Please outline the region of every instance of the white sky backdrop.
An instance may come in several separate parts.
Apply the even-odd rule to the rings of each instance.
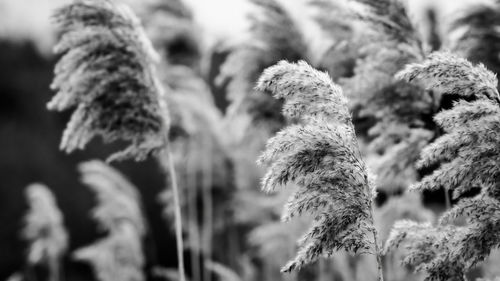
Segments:
[[[69,0],[0,0],[0,37],[6,37],[20,39],[30,38],[35,40],[42,51],[49,52],[53,42],[53,34],[50,19],[50,15],[55,8],[69,2]],[[246,14],[249,8],[248,3],[244,0],[184,0],[193,10],[197,21],[207,37],[207,42],[213,42],[213,38],[219,38],[223,37],[236,38],[241,36],[246,27]],[[446,11],[443,13],[449,13],[455,7],[464,7],[460,4],[480,1],[482,0],[408,0],[417,18],[423,6],[428,4],[439,6],[440,11]],[[292,14],[299,15],[304,11],[299,7],[306,1],[302,0],[280,0],[289,8]],[[125,0],[128,2],[133,2],[140,3],[142,0]]]

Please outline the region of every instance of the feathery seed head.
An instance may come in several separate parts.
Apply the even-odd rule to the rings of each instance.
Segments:
[[[135,187],[116,170],[100,161],[95,160],[80,164],[79,169],[82,176],[82,182],[86,184],[96,193],[98,204],[92,211],[93,217],[106,232],[107,236],[88,246],[75,250],[73,257],[77,260],[89,263],[100,281],[112,281],[116,280],[135,281],[141,281],[145,279],[143,269],[145,262],[142,250],[142,239],[146,232],[146,225],[141,206],[139,193]]]
[[[167,1],[157,0],[153,0],[147,2],[143,16],[145,30],[156,48],[168,64],[175,65],[184,65],[196,68],[200,58],[200,40],[197,27],[194,20],[192,11],[184,4],[182,0],[171,0]],[[181,45],[185,48],[176,48]]]
[[[96,193],[98,204],[93,210],[93,216],[99,223],[103,230],[110,231],[119,228],[123,222],[127,222],[134,226],[140,236],[144,235],[146,231],[145,219],[142,213],[142,207],[140,203],[140,196],[137,190],[123,175],[113,168],[98,160],[81,163],[79,167],[82,182],[90,187]]]
[[[55,68],[55,77],[51,87],[59,91],[47,105],[50,110],[63,110],[76,107],[64,133],[60,147],[67,152],[82,149],[96,136],[100,136],[107,142],[123,140],[131,143],[124,151],[113,154],[108,160],[118,160],[131,157],[140,160],[159,150],[165,145],[168,122],[163,90],[157,79],[154,66],[159,57],[146,37],[138,19],[126,5],[114,3],[110,0],[74,0],[74,2],[60,9],[55,13],[54,18],[60,29],[61,38],[54,51],[63,55]]]
[[[454,235],[459,235],[464,232],[462,228],[453,226],[436,228],[429,223],[418,223],[406,220],[396,222],[387,240],[384,250],[385,253],[401,246],[405,248],[407,255],[402,261],[403,265],[414,267],[416,272],[425,271],[427,274],[425,281],[435,281],[458,280],[465,274],[463,260],[457,260],[452,263],[447,262],[451,248],[449,242],[454,239]]]
[[[448,52],[435,52],[429,56],[427,60],[422,63],[412,64],[407,65],[405,69],[395,75],[397,79],[404,80],[408,82],[412,82],[416,80],[424,82],[427,88],[440,90],[445,94],[453,94],[468,97],[491,100],[500,104],[500,97],[497,88],[497,79],[495,74],[488,70],[481,64],[475,66],[467,60]]]
[[[114,281],[118,280],[129,281],[141,281],[145,280],[143,269],[145,261],[142,251],[141,238],[136,231],[134,225],[127,223],[123,223],[106,237],[91,245],[79,249],[74,252],[73,256],[75,260],[87,262],[92,265],[94,271],[99,281]]]
[[[299,268],[318,259],[322,255],[328,256],[341,249],[354,252],[371,250],[373,243],[366,234],[374,232],[371,206],[374,194],[374,188],[365,164],[361,158],[350,115],[347,106],[347,100],[338,86],[333,83],[326,73],[319,72],[304,62],[292,63],[281,61],[276,65],[266,69],[258,81],[256,89],[262,91],[269,91],[277,98],[283,98],[285,102],[283,108],[284,115],[302,121],[297,124],[285,128],[269,140],[265,150],[259,159],[260,164],[271,166],[262,181],[262,188],[266,191],[272,191],[277,187],[292,183],[298,184],[299,188],[289,199],[283,215],[283,220],[288,221],[293,217],[306,212],[313,214],[315,218],[312,226],[299,242],[300,249],[295,258],[282,268],[282,272],[288,272]]]
[[[274,133],[284,125],[285,121],[279,110],[282,102],[274,99],[264,92],[254,92],[254,85],[264,69],[284,59],[294,61],[305,58],[307,54],[307,45],[302,34],[295,21],[279,1],[273,0],[252,0],[255,9],[249,16],[250,24],[248,32],[250,36],[237,46],[232,46],[229,56],[221,67],[220,73],[216,80],[218,84],[227,83],[227,95],[230,102],[227,115],[231,121],[246,118],[250,120],[244,126],[238,125],[242,130],[248,129],[248,125],[252,125],[262,131]]]
[[[483,65],[474,66],[469,61],[447,52],[437,52],[430,55],[427,60],[419,64],[411,64],[396,75],[397,78],[410,82],[417,80],[424,84],[426,88],[438,90],[446,94],[454,94],[473,101],[469,102],[462,100],[455,103],[453,108],[441,112],[434,117],[436,122],[447,133],[422,150],[422,159],[417,162],[417,166],[422,167],[443,163],[441,167],[412,187],[412,189],[438,189],[443,187],[454,190],[454,196],[459,196],[473,187],[492,186],[498,177],[495,163],[498,153],[498,141],[500,110],[500,97],[497,90],[497,80],[496,75],[487,70]]]
[[[389,39],[400,43],[407,44],[417,49],[421,54],[422,43],[418,33],[412,23],[405,3],[401,0],[353,0],[363,5],[362,9],[358,9],[358,11],[354,11],[356,17],[368,24],[368,28],[374,29],[378,31]]]
[[[340,87],[332,82],[327,73],[317,71],[304,61],[300,61],[296,64],[292,64],[286,61],[281,61],[274,66],[267,68],[260,77],[255,88],[259,91],[270,91],[276,99],[284,98],[286,103],[283,106],[283,114],[287,117],[293,119],[305,119],[315,117],[327,117],[340,123],[347,124],[351,122],[351,116],[348,110],[347,101]]]
[[[46,186],[39,184],[32,184],[26,188],[26,197],[29,203],[30,209],[25,218],[25,226],[23,230],[23,237],[30,242],[30,247],[28,253],[28,262],[32,264],[49,263],[50,260],[58,260],[66,251],[68,244],[68,235],[63,225],[63,217],[61,212],[56,205],[55,199],[52,193]]]
[[[451,21],[447,29],[448,37],[447,48],[473,62],[479,62],[484,63],[486,67],[495,73],[500,73],[500,58],[498,55],[498,47],[500,43],[500,34],[498,31],[500,27],[500,2],[496,1],[475,1],[473,5],[470,5],[465,9],[456,15]]]
[[[435,280],[439,281],[461,279],[466,271],[487,257],[492,249],[500,245],[500,238],[497,234],[500,230],[500,194],[499,190],[500,170],[500,101],[496,87],[496,76],[481,66],[474,66],[469,62],[448,53],[436,53],[423,63],[410,66],[398,76],[408,81],[421,80],[431,88],[440,88],[445,93],[459,95],[473,101],[460,100],[454,103],[452,108],[438,113],[435,117],[436,122],[446,133],[424,149],[418,165],[422,167],[441,165],[431,174],[426,176],[411,188],[421,190],[442,188],[453,191],[453,197],[458,201],[455,206],[441,217],[438,226],[425,231],[440,234],[433,243],[428,243],[429,236],[422,236],[420,230],[407,225],[395,225],[395,234],[388,245],[396,245],[397,237],[408,240],[411,244],[409,253],[404,262],[426,272],[427,276],[425,280]],[[468,220],[466,226],[460,227],[449,224],[459,217],[464,217]],[[479,194],[466,200],[460,197],[473,188],[479,189]],[[415,235],[406,239],[405,235]]]

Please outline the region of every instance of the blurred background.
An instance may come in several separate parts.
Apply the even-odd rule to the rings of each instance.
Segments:
[[[399,98],[416,105],[420,102],[409,97],[375,95],[394,90],[392,75],[406,63],[419,60],[418,55],[409,58],[406,53],[409,47],[400,47],[406,40],[387,38],[343,13],[348,1],[273,0],[268,1],[226,0],[123,0],[137,13],[154,45],[163,58],[162,78],[173,95],[171,136],[181,192],[184,227],[186,269],[190,280],[374,280],[375,267],[370,257],[354,257],[341,253],[331,260],[320,261],[296,274],[279,274],[279,268],[295,254],[295,242],[308,227],[307,217],[285,226],[278,221],[289,191],[269,195],[259,191],[259,180],[264,172],[254,164],[267,139],[287,123],[280,114],[280,104],[263,95],[252,94],[254,82],[262,70],[282,59],[307,61],[316,67],[329,72],[333,79],[341,84],[351,100],[365,155],[380,181],[378,201],[379,231],[386,237],[393,222],[405,218],[431,221],[450,204],[444,191],[406,195],[407,186],[429,171],[416,171],[413,161],[422,146],[435,136],[404,141],[392,141],[388,143],[399,150],[372,144],[380,135],[374,127],[382,122],[391,122],[379,117],[401,104]],[[122,144],[104,144],[95,139],[86,150],[68,154],[59,150],[59,142],[71,112],[56,113],[47,111],[46,104],[55,93],[50,89],[55,63],[60,58],[52,53],[58,34],[50,15],[69,0],[0,0],[0,222],[0,281],[17,273],[15,280],[48,280],[45,270],[27,262],[29,243],[22,235],[29,207],[24,189],[32,183],[41,183],[49,187],[63,216],[64,225],[68,233],[68,250],[63,256],[63,280],[97,280],[89,264],[73,259],[71,253],[105,235],[92,218],[91,211],[97,202],[94,192],[80,180],[86,175],[79,165],[93,159],[104,159]],[[500,7],[493,1],[461,0],[408,0],[406,4],[416,40],[411,47],[423,54],[440,49],[453,50],[475,62],[482,62],[496,73],[500,66]],[[140,192],[140,205],[148,230],[142,241],[145,260],[144,275],[146,280],[167,280],[177,265],[170,192],[165,175],[153,158],[143,162],[126,161],[111,164],[121,174]],[[420,110],[419,114],[403,113],[409,125],[433,132],[432,114],[453,101],[441,100],[432,111]],[[399,268],[396,255],[386,259],[387,280],[422,280],[405,268]],[[498,276],[500,259],[496,253],[474,276]],[[379,38],[387,45],[374,47],[368,38]],[[397,55],[379,50],[400,50]],[[367,114],[363,109],[379,106]],[[399,154],[397,161],[387,160]]]

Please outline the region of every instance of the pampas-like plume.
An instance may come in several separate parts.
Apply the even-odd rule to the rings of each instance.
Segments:
[[[142,28],[138,19],[126,5],[114,3],[110,0],[74,0],[74,2],[58,10],[55,14],[56,21],[59,25],[62,36],[54,51],[63,54],[55,69],[55,78],[51,87],[59,91],[48,105],[49,109],[60,110],[77,107],[63,135],[61,148],[68,152],[85,147],[88,142],[96,136],[101,136],[105,142],[120,140],[130,143],[126,149],[110,156],[109,161],[131,158],[142,160],[152,154],[158,154],[162,150],[170,158],[170,152],[167,146],[169,121],[164,89],[157,76],[155,65],[160,59]],[[179,269],[181,280],[185,280],[183,265],[180,208],[178,202],[178,189],[173,165],[162,166],[170,175],[175,196],[176,216],[176,231],[178,250]]]
[[[296,257],[281,270],[287,272],[297,269],[316,260],[322,255],[331,256],[335,251],[343,249],[354,252],[370,252],[375,241],[375,252],[371,252],[378,256],[377,234],[373,224],[372,206],[375,190],[365,164],[361,158],[347,102],[340,87],[334,84],[326,73],[319,72],[303,61],[294,64],[282,61],[276,65],[265,70],[258,82],[256,88],[261,91],[269,91],[277,98],[284,98],[283,114],[287,117],[298,120],[298,124],[287,127],[269,140],[265,151],[257,162],[264,164],[271,166],[262,181],[263,190],[272,191],[277,187],[293,182],[300,186],[295,194],[291,196],[284,210],[283,220],[287,221],[304,212],[311,212],[315,218],[312,226],[299,242],[300,249]],[[374,235],[374,241],[367,238],[370,233]],[[379,279],[382,279],[381,268],[379,263]]]
[[[418,164],[425,167],[440,164],[439,168],[411,188],[419,190],[443,188],[453,190],[453,197],[459,201],[454,207],[443,215],[435,232],[441,232],[445,235],[424,247],[413,248],[409,255],[425,255],[427,259],[416,261],[417,269],[424,270],[427,274],[426,280],[448,280],[452,278],[460,279],[467,270],[484,260],[493,248],[500,246],[500,193],[498,187],[500,176],[500,108],[496,77],[482,65],[475,66],[465,60],[444,52],[433,55],[421,65],[411,65],[397,76],[408,80],[423,79],[429,87],[438,87],[444,94],[452,94],[468,98],[470,102],[462,100],[455,103],[453,107],[436,115],[435,121],[446,133],[423,150],[421,159]],[[393,236],[403,239],[410,233],[417,232],[418,225],[401,224],[395,228]],[[450,224],[460,217],[466,217],[467,225],[459,228]],[[471,198],[461,199],[464,194],[473,189],[479,189],[479,194]],[[396,238],[388,240],[389,248],[397,246]],[[422,243],[423,236],[415,235],[413,243]],[[432,257],[424,253],[429,251],[433,251]]]
[[[144,33],[138,19],[126,5],[114,3],[110,0],[75,0],[70,4],[57,10],[54,17],[62,37],[55,48],[56,53],[63,54],[55,69],[55,77],[51,87],[59,91],[47,105],[50,110],[63,110],[76,107],[63,135],[60,147],[67,152],[84,148],[88,142],[96,136],[101,136],[106,143],[122,139],[131,143],[127,148],[110,156],[109,161],[130,158],[141,160],[165,147],[168,119],[163,97],[163,89],[157,80],[155,67],[158,57]]]
[[[148,2],[143,17],[145,29],[155,47],[161,54],[169,66],[173,64],[180,64],[195,67],[199,64],[200,55],[200,36],[199,31],[194,21],[192,11],[186,6],[182,0],[171,0],[167,1],[159,0],[153,0]]]
[[[142,236],[146,231],[146,226],[140,202],[140,196],[135,186],[123,176],[120,172],[113,168],[98,160],[94,160],[79,164],[79,170],[81,174],[81,181],[89,187],[97,195],[98,204],[92,211],[93,218],[98,222],[100,227],[105,231],[111,232],[118,228],[120,224],[126,221],[131,223]]]
[[[376,160],[371,163],[380,180],[377,184],[379,188],[392,192],[392,188],[403,189],[417,180],[418,174],[413,165],[414,160],[418,158],[420,149],[424,145],[435,135],[429,128],[432,123],[432,115],[439,102],[434,96],[432,92],[426,91],[419,86],[396,80],[393,76],[407,64],[424,60],[424,45],[420,34],[412,24],[405,4],[398,0],[356,0],[351,2],[350,9],[366,28],[360,34],[357,44],[362,46],[354,71],[354,75],[338,80],[350,100],[356,123],[366,122],[366,132],[360,125],[358,133],[369,136],[368,150],[371,154],[382,155],[383,161]],[[393,172],[396,166],[398,173]],[[402,156],[401,151],[406,152]]]
[[[228,112],[229,118],[234,119],[235,114],[244,115],[249,114],[253,125],[260,125],[272,133],[283,127],[284,119],[279,113],[280,103],[265,93],[253,92],[253,86],[264,69],[283,59],[294,61],[305,58],[307,49],[303,36],[293,19],[279,1],[273,0],[251,0],[257,10],[249,15],[250,23],[249,36],[243,43],[235,47],[222,66],[217,81],[221,84],[227,82],[228,99],[231,103]],[[240,130],[248,129],[237,125]]]
[[[309,0],[308,4],[314,8],[314,20],[320,28],[323,34],[322,38],[325,43],[320,52],[315,51],[315,55],[312,59],[316,68],[326,69],[334,82],[341,78],[351,76],[353,69],[360,54],[360,48],[368,43],[366,36],[357,30],[353,21],[349,19],[349,14],[346,1],[318,0]]]
[[[500,1],[495,3],[485,3],[479,2],[465,9],[453,20],[447,29],[448,33],[448,37],[447,48],[475,63],[479,62],[484,63],[486,67],[495,73],[500,73],[500,59],[499,55],[500,43],[500,35],[498,31],[500,27]]]
[[[418,272],[423,271],[427,272],[426,281],[441,280],[459,280],[463,277],[464,271],[461,264],[444,263],[436,259],[442,254],[451,252],[449,241],[456,235],[463,233],[463,229],[458,227],[451,226],[438,228],[433,227],[430,223],[418,223],[408,220],[404,220],[395,223],[384,248],[385,253],[399,247],[404,246],[406,250],[406,257],[402,260],[402,264],[408,266]]]
[[[416,181],[418,175],[413,164],[418,159],[420,150],[435,135],[428,128],[435,105],[433,94],[426,91],[421,87],[394,80],[394,74],[401,70],[406,63],[413,62],[417,59],[397,47],[379,46],[373,45],[368,50],[368,55],[359,61],[353,77],[340,80],[347,96],[353,100],[354,111],[357,112],[358,121],[368,120],[374,123],[365,133],[372,138],[368,144],[368,150],[377,156],[372,163],[379,180],[376,185],[382,189],[406,189],[408,185]]]
[[[394,223],[403,220],[409,220],[422,223],[429,223],[434,221],[434,213],[430,210],[425,208],[422,202],[421,194],[411,192],[407,192],[401,196],[391,196],[383,206],[378,209],[376,209],[375,216],[376,225],[379,232],[380,241],[386,241],[389,236],[393,234],[392,230]],[[388,255],[384,255],[384,268],[388,275],[387,279],[396,280],[420,280],[413,272],[411,265],[402,267],[401,264],[400,259],[406,256],[408,252],[402,249],[400,250],[394,250]]]
[[[380,31],[391,39],[401,42],[404,42],[410,45],[417,46],[421,44],[419,36],[414,27],[410,19],[407,8],[402,0],[353,0],[363,5],[365,9],[356,12],[356,16],[365,23],[367,23],[367,27]]]
[[[77,250],[74,254],[75,259],[87,262],[91,264],[99,280],[104,281],[122,280],[127,281],[139,281],[144,280],[143,272],[144,260],[141,243],[146,231],[146,226],[140,203],[140,197],[135,187],[116,170],[99,161],[91,161],[80,164],[79,168],[82,175],[82,182],[88,185],[96,194],[98,203],[92,212],[94,218],[107,233],[106,237],[91,245]]]
[[[249,244],[255,247],[257,256],[262,259],[268,268],[273,269],[278,268],[287,262],[289,258],[295,254],[295,249],[296,241],[301,238],[305,229],[307,229],[310,222],[309,217],[303,217],[293,221],[285,223],[275,220],[262,222],[251,231],[248,236]],[[280,272],[274,272],[273,278],[278,279]],[[283,196],[283,203],[285,203],[286,197]],[[279,206],[284,206],[281,203]]]
[[[141,238],[134,226],[128,222],[121,224],[112,232],[106,237],[89,246],[77,250],[73,255],[76,260],[84,261],[91,264],[99,281],[114,281],[118,280],[129,281],[141,281],[145,280],[142,268],[144,264],[144,258],[142,253]]]
[[[28,263],[33,265],[38,264],[43,264],[49,267],[50,281],[59,281],[59,263],[61,258],[66,252],[68,245],[68,235],[63,225],[63,216],[56,204],[54,196],[50,190],[46,186],[39,184],[32,184],[26,188],[26,197],[29,203],[30,209],[25,218],[25,226],[22,233],[23,237],[30,242],[28,253]]]
[[[467,60],[447,52],[435,52],[429,56],[427,60],[422,63],[410,64],[395,76],[399,79],[411,82],[415,80],[419,80],[425,83],[426,88],[438,90],[445,94],[453,94],[458,95],[464,98],[486,98],[500,103],[500,98],[497,89],[497,79],[495,74],[488,70],[481,64],[475,66]]]

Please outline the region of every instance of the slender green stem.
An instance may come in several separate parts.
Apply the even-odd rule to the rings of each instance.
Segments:
[[[374,228],[373,234],[374,236],[375,252],[377,263],[378,281],[384,281],[384,279],[382,265],[381,251],[378,242],[378,235],[376,230]]]
[[[182,226],[181,209],[179,199],[179,193],[174,165],[170,149],[167,148],[166,155],[168,159],[168,169],[170,177],[172,188],[174,200],[175,218],[175,231],[177,243],[178,268],[179,276],[179,281],[186,281],[184,265],[183,248]]]
[[[378,241],[378,234],[376,228],[375,230],[374,215],[374,207],[372,202],[372,207],[370,211],[371,213],[371,218],[373,226],[373,232],[372,230],[374,240],[374,244],[376,260],[377,264],[378,281],[384,281],[383,271],[382,264],[381,250]]]
[[[48,262],[49,272],[50,277],[49,278],[50,281],[60,281],[59,261],[57,258],[49,258]]]
[[[192,278],[193,281],[201,281],[200,252],[200,231],[198,225],[198,206],[197,201],[198,195],[197,176],[197,170],[195,164],[198,159],[193,158],[193,153],[189,153],[186,162],[186,170],[185,187],[187,188],[188,198],[189,236],[190,244],[191,244],[190,251]],[[189,148],[191,151],[195,151],[196,145],[193,141],[189,141]]]
[[[159,79],[156,68],[154,64],[149,64],[149,70],[150,68],[152,82],[155,86],[158,92],[158,100],[160,109],[163,114],[164,122],[166,128],[164,137],[167,144],[165,149],[168,167],[164,170],[169,173],[171,182],[174,200],[175,224],[175,230],[177,245],[178,266],[179,276],[179,281],[186,281],[185,272],[183,252],[182,222],[179,192],[174,164],[170,147],[168,144],[169,136],[168,132],[170,124],[167,105],[164,85]]]
[[[204,146],[207,151],[205,158],[205,162],[203,166],[202,175],[202,196],[204,212],[204,222],[203,241],[205,245],[205,264],[211,262],[212,258],[212,247],[213,225],[213,208],[212,187],[213,183],[212,174],[212,144],[210,139],[206,139],[204,142]],[[211,281],[211,272],[205,268],[203,281]]]

